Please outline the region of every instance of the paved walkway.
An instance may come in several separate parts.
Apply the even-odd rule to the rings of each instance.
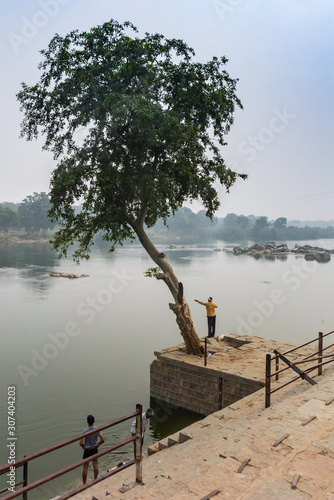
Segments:
[[[323,377],[314,377],[318,384],[313,386],[304,381],[290,385],[285,392],[281,391],[272,395],[272,406],[264,410],[264,388],[257,392],[193,424],[171,438],[167,448],[168,439],[156,446],[164,449],[143,459],[143,485],[134,485],[135,469],[131,467],[75,496],[74,500],[146,500],[150,499],[161,500],[199,500],[218,490],[212,499],[245,500],[334,500],[334,401],[330,402],[334,396],[334,369],[325,367]],[[246,459],[250,459],[241,472],[237,472]],[[296,488],[292,488],[292,482],[298,478]]]

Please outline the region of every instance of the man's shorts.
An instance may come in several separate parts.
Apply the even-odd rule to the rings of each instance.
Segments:
[[[86,449],[84,450],[83,459],[87,458],[93,455],[98,453],[98,448],[89,448],[91,449]]]

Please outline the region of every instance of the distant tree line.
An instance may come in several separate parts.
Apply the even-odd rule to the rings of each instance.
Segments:
[[[48,217],[48,211],[51,207],[48,195],[44,192],[38,193],[34,192],[32,195],[28,195],[22,202],[17,204],[9,202],[6,202],[0,205],[0,232],[6,237],[10,232],[23,230],[27,233],[31,235],[36,233],[40,236],[44,236],[48,229],[53,229],[55,225]]]
[[[213,217],[212,220],[205,215],[205,209],[196,213],[186,207],[182,207],[174,215],[168,218],[166,224],[160,219],[148,232],[154,241],[170,243],[176,242],[193,243],[218,240],[234,242],[245,240],[251,240],[256,242],[288,240],[296,240],[334,238],[334,223],[323,222],[322,226],[312,226],[308,225],[301,227],[301,221],[294,221],[295,225],[288,225],[286,217],[280,217],[273,221],[269,221],[267,217],[263,216],[257,217],[253,215],[248,216],[231,213],[222,218]],[[45,192],[35,193],[29,195],[20,203],[6,202],[0,205],[0,232],[5,236],[16,230],[23,230],[30,235],[38,233],[39,236],[43,236],[47,230],[54,230],[55,224],[47,217],[50,206],[49,196]],[[96,243],[103,245],[103,235],[99,234],[96,238]],[[80,207],[75,207],[76,212],[80,212]]]
[[[251,240],[257,242],[262,242],[272,240],[298,240],[311,239],[334,238],[334,224],[324,222],[324,226],[312,226],[297,227],[297,225],[288,225],[286,217],[280,217],[273,221],[269,221],[267,216],[263,216],[257,217],[253,215],[248,216],[231,213],[222,218],[213,217],[212,220],[205,216],[205,211],[200,211],[195,214],[189,208],[183,207],[176,212],[175,216],[171,216],[167,221],[166,227],[160,220],[151,231],[153,237],[158,240],[164,240],[169,241],[173,238],[177,240],[190,243],[195,242],[212,240],[233,241]]]
[[[294,225],[288,225],[286,217],[280,217],[273,221],[269,221],[267,217],[263,216],[258,217],[229,214],[222,220],[222,227],[219,228],[219,233],[216,238],[228,241],[233,241],[245,239],[249,239],[258,242],[262,242],[272,240],[298,240],[311,239],[334,238],[334,229],[333,225],[319,226],[310,226],[298,227]]]

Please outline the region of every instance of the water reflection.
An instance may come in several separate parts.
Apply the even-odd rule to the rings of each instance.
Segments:
[[[45,242],[39,242],[31,244],[14,244],[0,245],[0,271],[2,277],[6,277],[12,279],[21,278],[23,287],[38,293],[38,295],[43,296],[44,292],[50,288],[49,269],[60,265],[56,252],[51,249],[49,243]]]
[[[58,260],[56,251],[52,250],[48,242],[38,242],[31,244],[26,243],[16,244],[0,244],[0,268],[5,268],[5,267],[21,269],[30,266],[42,267],[47,266],[55,266]]]
[[[150,406],[154,411],[154,418],[150,422],[150,433],[154,441],[158,441],[183,429],[187,426],[199,420],[203,419],[203,416],[194,413],[177,407],[171,404],[162,401],[156,398],[152,397],[150,399]]]

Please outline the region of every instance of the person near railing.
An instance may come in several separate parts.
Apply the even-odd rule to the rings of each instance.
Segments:
[[[146,412],[142,413],[142,429],[141,444],[143,447],[144,438],[144,434],[148,423],[150,419],[150,418],[154,416],[154,410],[151,408],[147,408]],[[131,428],[131,432],[132,436],[136,436],[136,418],[132,423]],[[134,458],[136,458],[136,441],[133,441],[134,445]]]
[[[79,443],[84,450],[83,459],[87,458],[94,455],[98,453],[98,448],[105,440],[105,439],[101,431],[99,431],[81,439]],[[87,420],[88,426],[81,432],[85,433],[91,431],[97,426],[94,426],[95,419],[93,415],[88,415]],[[87,484],[86,483],[88,468],[90,462],[88,461],[83,465],[83,469],[82,476],[83,484]],[[98,473],[98,458],[92,460],[93,464],[94,474],[94,479],[97,479]]]

